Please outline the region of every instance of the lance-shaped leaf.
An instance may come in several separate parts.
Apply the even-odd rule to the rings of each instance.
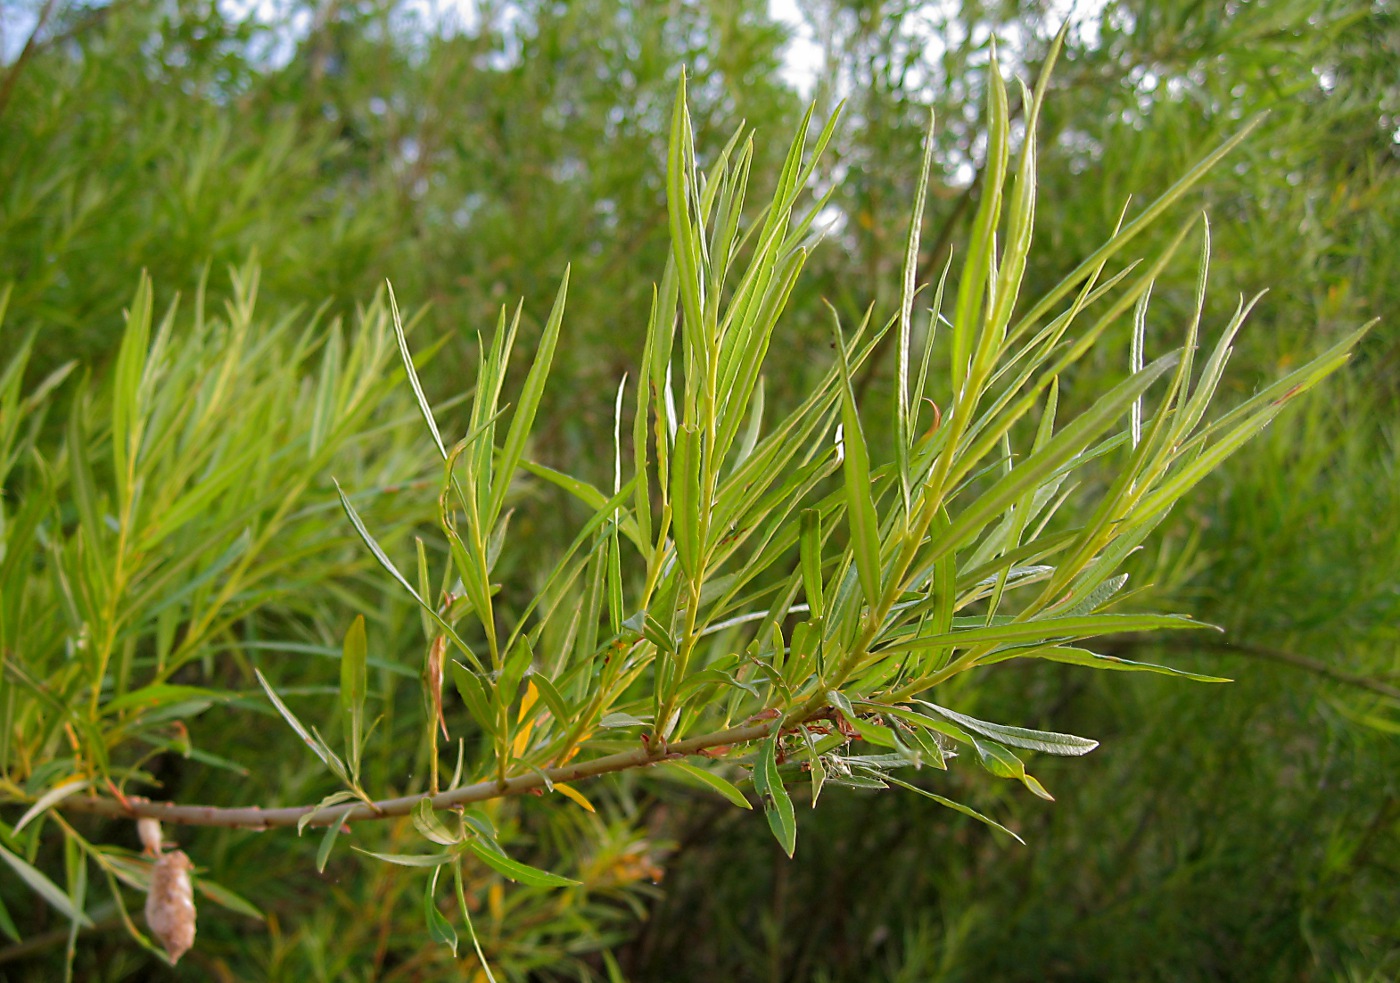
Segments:
[[[984,735],[1007,745],[1063,756],[1081,756],[1098,747],[1100,742],[1072,735],[1035,730],[983,721],[948,709],[920,699],[920,704],[967,729]]]
[[[427,839],[441,846],[453,846],[463,839],[462,835],[454,833],[438,818],[430,797],[425,796],[415,804],[411,816],[414,827]]]
[[[0,846],[0,859],[10,866],[23,881],[48,904],[54,908],[70,921],[91,929],[93,923],[85,913],[73,904],[69,896],[42,872],[19,856]]]
[[[986,297],[995,281],[997,227],[1001,219],[1003,189],[1008,159],[1009,113],[1004,85],[994,56],[989,64],[987,144],[987,155],[984,167],[981,200],[973,226],[956,301],[952,335],[952,388],[956,404],[962,407],[965,394],[963,390],[976,351],[982,360],[1000,341],[995,332],[984,330],[983,308]]]
[[[970,807],[908,782],[903,781],[887,773],[880,776],[885,782],[910,790],[931,799],[946,807],[959,812],[1010,836],[1024,845],[1025,841],[1013,831],[1001,824]]]
[[[1039,488],[1061,468],[1085,450],[1124,413],[1129,405],[1158,378],[1176,364],[1178,356],[1171,353],[1116,386],[1102,397],[1088,410],[1048,441],[1045,446],[1007,474],[959,514],[935,547],[935,555],[954,549],[972,538],[992,520],[1029,490]]]
[[[255,668],[255,676],[278,712],[309,748],[330,768],[339,776],[344,774],[343,764],[314,730],[309,731],[285,704],[259,670]]]
[[[796,823],[794,807],[780,777],[776,760],[776,734],[766,739],[760,749],[753,773],[754,787],[763,799],[767,820],[780,845],[788,856],[792,857],[795,851]]]
[[[729,781],[711,771],[701,768],[682,760],[674,760],[667,763],[673,769],[712,789],[738,807],[748,810],[753,808],[741,791]]]
[[[882,655],[944,645],[964,647],[975,645],[1038,643],[1060,638],[1090,637],[1121,632],[1137,632],[1158,630],[1213,627],[1179,615],[1098,614],[1086,616],[1051,618],[994,625],[898,639],[878,651]]]
[[[554,304],[537,347],[535,357],[526,379],[500,455],[500,466],[495,472],[488,518],[492,522],[502,509],[511,479],[520,462],[542,398],[560,333],[569,283],[570,268],[566,267]]]
[[[435,899],[435,890],[441,867],[436,867],[425,886],[424,902],[424,912],[430,938],[434,941],[447,946],[455,957],[457,953],[458,939],[455,929],[438,908]]]
[[[925,136],[921,170],[912,207],[903,268],[896,348],[896,384],[895,443],[896,467],[905,513],[910,511],[911,476],[909,472],[910,428],[910,413],[918,409],[910,403],[910,354],[913,306],[919,260],[919,244],[934,142],[934,113],[930,111],[928,129]]]
[[[673,256],[676,261],[682,306],[687,329],[685,336],[698,342],[702,339],[703,275],[701,270],[703,243],[692,222],[691,193],[695,183],[693,137],[686,97],[686,81],[683,75],[679,86],[673,112],[668,152],[667,175],[667,198]]]
[[[469,712],[478,725],[489,735],[495,735],[500,725],[497,716],[493,711],[482,683],[471,670],[452,659],[449,667],[455,686]]]
[[[877,608],[881,598],[881,578],[879,524],[872,495],[869,455],[856,406],[844,342],[837,327],[837,346],[841,378],[842,447],[848,523],[850,528],[851,546],[863,593],[870,608]]]
[[[324,873],[328,861],[336,841],[347,818],[356,806],[350,806],[345,809],[339,818],[329,823],[323,835],[316,854],[316,868],[319,873]]]
[[[700,540],[702,470],[702,434],[698,428],[686,424],[677,431],[671,472],[670,493],[673,514],[672,520],[677,556],[683,571],[693,579],[700,575],[702,544]]]
[[[978,753],[979,761],[986,770],[997,777],[1018,780],[1039,797],[1053,802],[1053,798],[1038,781],[1025,770],[1024,764],[1018,756],[999,743],[972,737],[972,742]]]
[[[581,882],[567,878],[521,863],[493,850],[478,840],[469,840],[467,845],[484,863],[509,879],[532,886],[543,887],[557,887],[578,886]]]
[[[1042,296],[1021,316],[1016,326],[1008,335],[1008,339],[1013,339],[1030,330],[1067,295],[1142,232],[1156,222],[1158,218],[1245,139],[1263,120],[1266,114],[1260,113],[1249,120],[1234,134],[1204,157],[1136,217],[1067,275],[1051,290]]]
[[[16,835],[33,820],[61,801],[91,785],[91,780],[73,779],[64,782],[51,789],[40,797],[20,818],[11,829],[11,835]]]
[[[363,711],[367,686],[367,640],[364,615],[357,615],[344,637],[341,666],[340,700],[343,712],[349,720],[351,733],[350,744],[352,760],[358,761],[359,749],[363,732]]]
[[[460,638],[453,627],[443,618],[436,608],[421,596],[391,561],[368,530],[341,487],[336,481],[336,487],[343,508],[360,537],[381,565],[417,602],[422,610],[435,622],[479,672],[485,671],[477,658]]]
[[[462,871],[462,862],[460,861],[453,865],[454,884],[458,903],[458,908],[464,919],[468,933],[483,972],[489,983],[497,982],[486,959],[474,929],[470,915],[470,908],[465,893]]]
[[[801,515],[800,559],[804,590],[813,619],[821,619],[824,611],[821,550],[823,542],[820,511],[816,509],[806,509]]]
[[[1228,678],[1196,673],[1167,666],[1125,659],[1120,657],[1099,654],[1080,648],[1068,646],[1057,646],[1024,651],[1015,651],[995,655],[985,660],[985,665],[1012,658],[1037,658],[1095,669],[1117,671],[1142,671],[1174,676],[1200,682],[1225,683],[1234,681]]]
[[[365,850],[355,847],[356,851],[383,861],[400,866],[411,867],[438,867],[452,861],[455,855],[450,852],[431,854],[402,854],[382,853]]]
[[[441,456],[446,460],[447,452],[432,411],[418,378],[408,346],[393,288],[386,280],[392,317],[392,321],[402,361],[420,411],[437,447]]]

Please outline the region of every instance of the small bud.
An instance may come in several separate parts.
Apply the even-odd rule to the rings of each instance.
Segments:
[[[160,854],[153,867],[150,888],[145,907],[145,918],[148,926],[165,949],[172,966],[194,943],[196,914],[189,871],[194,865],[181,850]]]

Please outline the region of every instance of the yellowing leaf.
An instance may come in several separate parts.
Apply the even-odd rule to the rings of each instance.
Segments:
[[[533,728],[533,720],[523,726],[517,734],[512,746],[512,756],[517,758],[522,756],[528,747]],[[530,681],[527,685],[526,693],[522,699],[518,717],[518,720],[523,720],[539,698],[539,692],[534,682]]]
[[[555,782],[554,786],[554,790],[563,794],[568,798],[575,802],[590,813],[596,812],[595,808],[589,800],[581,793],[567,784]]]

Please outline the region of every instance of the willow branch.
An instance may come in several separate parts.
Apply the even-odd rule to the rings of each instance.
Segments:
[[[744,725],[671,743],[660,753],[645,746],[583,762],[522,774],[502,781],[489,780],[444,791],[432,797],[421,794],[386,799],[347,808],[345,803],[322,807],[312,805],[267,809],[256,806],[230,808],[99,797],[68,798],[54,808],[62,812],[83,812],[116,818],[152,818],[166,823],[261,830],[299,825],[326,826],[336,822],[383,819],[407,815],[425,798],[430,798],[434,809],[442,810],[477,802],[529,793],[553,783],[572,782],[692,755],[720,746],[748,743],[766,737],[778,722],[771,720]]]

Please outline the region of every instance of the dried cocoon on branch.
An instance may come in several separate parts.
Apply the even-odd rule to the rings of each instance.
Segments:
[[[176,850],[159,856],[152,869],[151,883],[145,908],[145,918],[148,926],[165,949],[172,965],[194,944],[196,914],[189,871],[194,865],[182,851]]]

